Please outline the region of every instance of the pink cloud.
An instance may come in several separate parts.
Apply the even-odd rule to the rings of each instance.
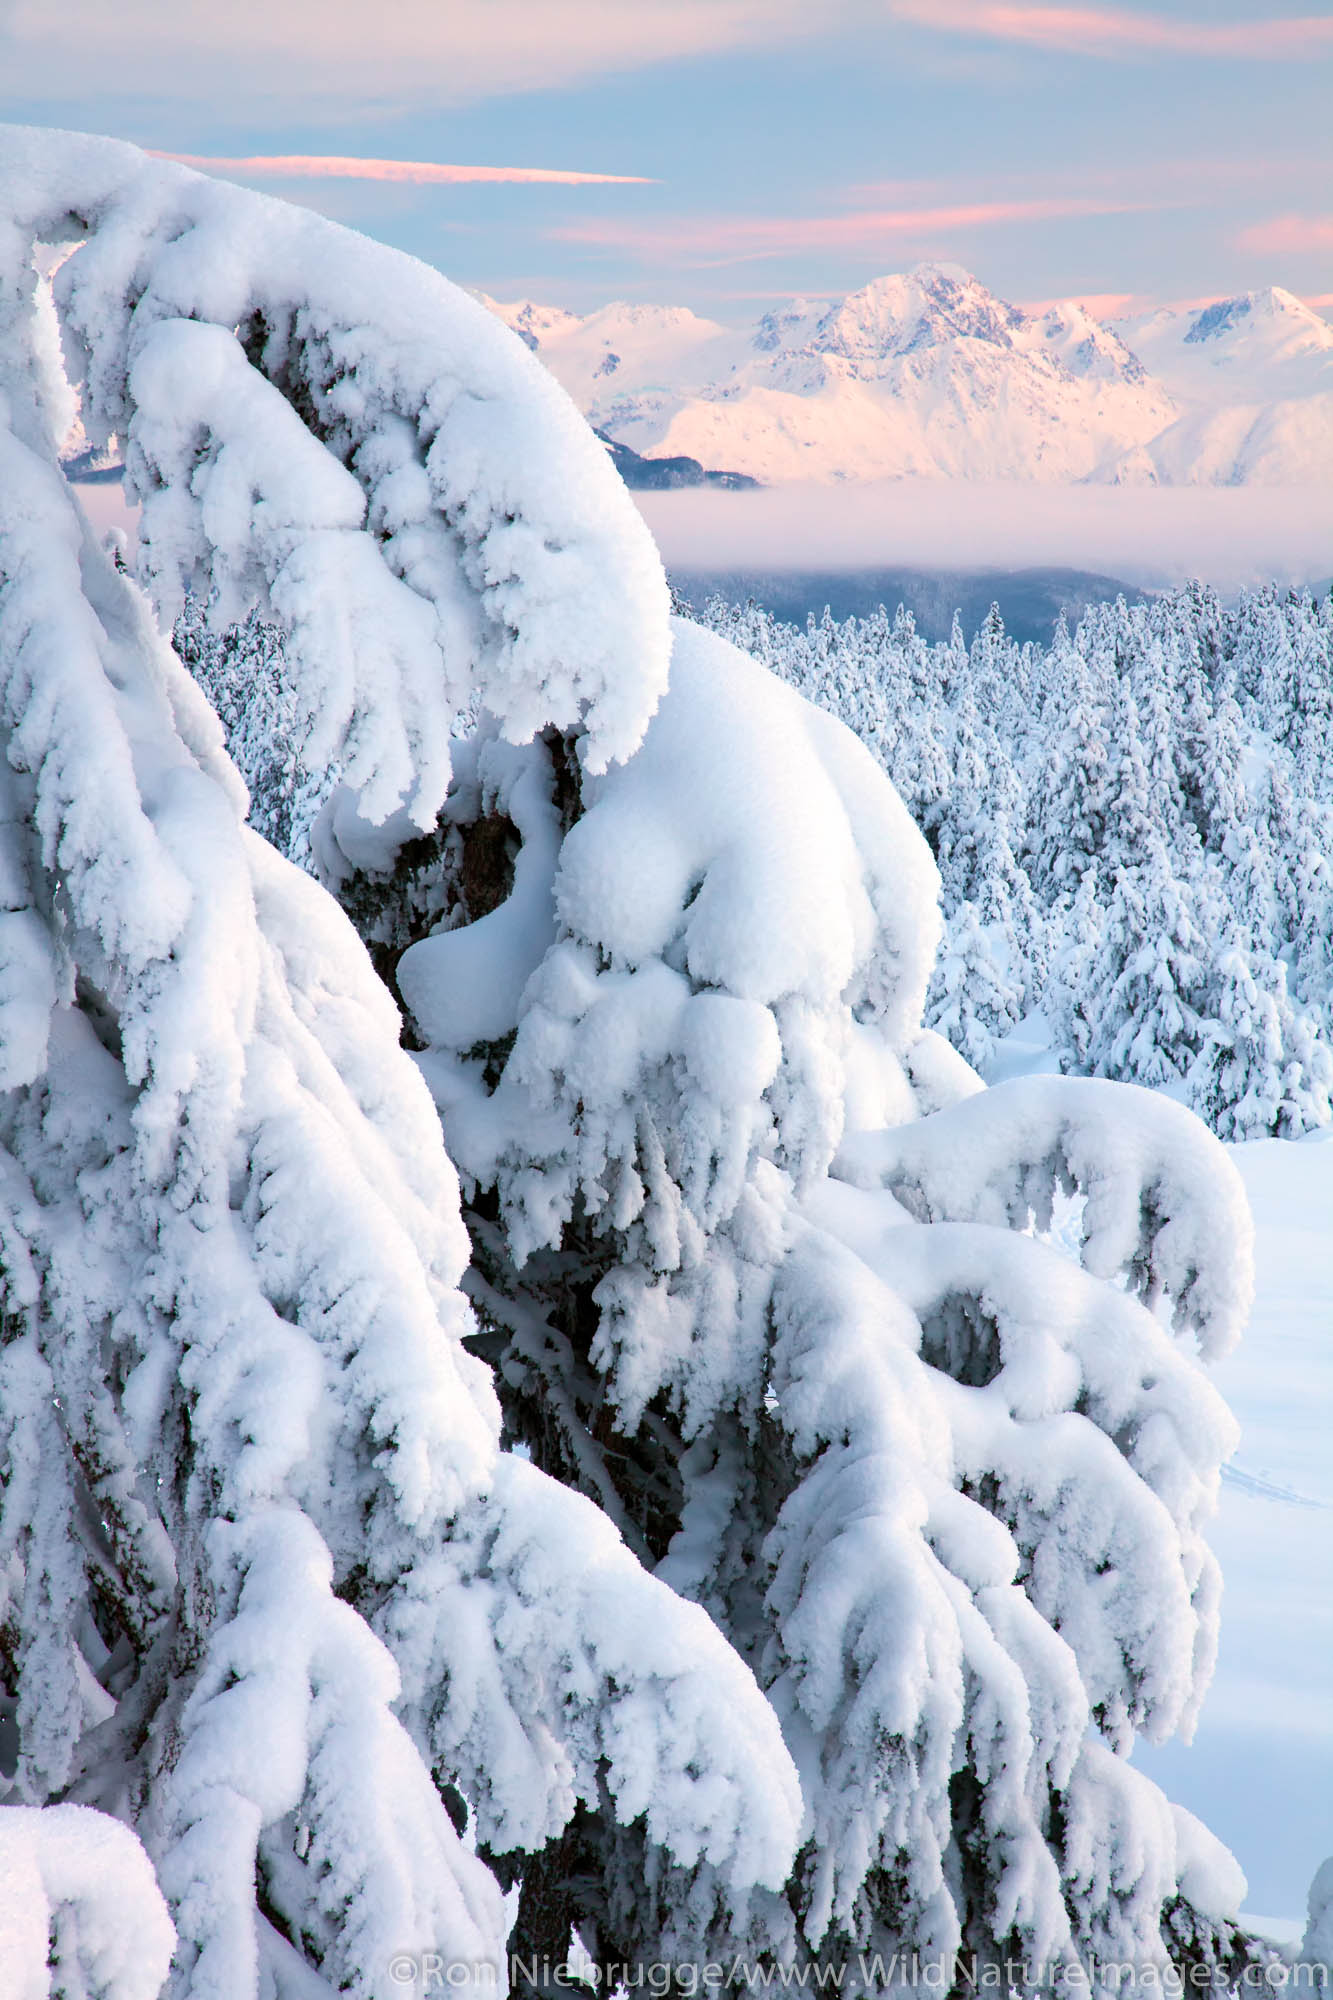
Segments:
[[[1246,228],[1235,238],[1235,248],[1267,255],[1298,254],[1333,249],[1333,217],[1304,217],[1296,215],[1284,215]]]
[[[152,156],[204,170],[244,178],[311,179],[331,178],[420,185],[475,183],[505,183],[650,185],[644,177],[541,168],[481,166],[335,156],[274,156],[218,157],[159,152]]]
[[[1288,182],[1304,188],[1327,171],[1327,155],[1314,149],[1284,156],[1267,157],[1246,153],[1202,153],[1141,159],[1132,155],[1080,169],[1077,184],[1083,194],[1153,200],[1167,186],[1178,203],[1182,191],[1214,197],[1220,185],[1252,191],[1258,183]],[[856,183],[843,191],[848,202],[894,206],[965,199],[976,188],[976,179],[962,180],[956,175],[950,178]],[[1024,195],[1040,188],[1028,175],[1020,179],[990,176],[986,186],[995,198]]]
[[[1147,205],[1116,200],[1045,198],[1041,199],[967,203],[929,208],[868,210],[834,216],[774,217],[722,216],[672,219],[659,224],[598,218],[559,226],[548,233],[554,239],[628,251],[648,260],[666,258],[697,265],[765,259],[796,251],[838,250],[871,253],[904,240],[937,239],[945,232],[1028,222],[1137,211]]]
[[[1181,20],[1116,8],[1003,4],[1001,0],[890,0],[896,17],[938,30],[1081,53],[1112,55],[1133,52],[1183,53],[1250,59],[1290,59],[1333,49],[1333,16],[1304,16],[1229,22]]]

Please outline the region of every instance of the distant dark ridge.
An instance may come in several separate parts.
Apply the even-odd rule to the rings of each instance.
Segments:
[[[61,468],[66,478],[74,483],[95,484],[118,482],[123,478],[125,468],[123,462],[103,463],[93,451],[85,451],[74,458],[63,461]]]
[[[892,612],[902,603],[913,613],[918,629],[927,639],[947,639],[957,610],[969,642],[994,602],[998,603],[1006,630],[1015,640],[1047,643],[1061,612],[1072,627],[1091,604],[1153,597],[1159,593],[1114,577],[1069,568],[1042,567],[1017,570],[956,571],[901,569],[862,569],[847,571],[675,571],[671,580],[682,598],[696,609],[716,594],[738,605],[751,599],[783,622],[799,625],[829,609],[835,619],[870,616],[882,605]]]
[[[605,445],[626,486],[633,490],[668,490],[688,487],[711,486],[734,490],[753,489],[759,487],[760,481],[742,473],[705,469],[699,461],[687,456],[656,458],[644,457],[599,429],[594,433]]]

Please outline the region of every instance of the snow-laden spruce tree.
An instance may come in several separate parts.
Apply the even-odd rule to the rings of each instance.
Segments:
[[[1086,1025],[1083,1039],[1089,1069],[1095,1074],[1127,1077],[1152,1088],[1174,1090],[1181,1086],[1203,1043],[1208,1016],[1210,960],[1206,938],[1195,922],[1191,900],[1174,874],[1171,855],[1155,827],[1144,840],[1140,862],[1117,867],[1096,953],[1085,959],[1077,1009]]]
[[[722,641],[675,621],[651,544],[588,431],[521,344],[433,274],[317,220],[104,143],[22,133],[4,139],[0,332],[9,423],[0,475],[0,718],[5,754],[4,1354],[0,1358],[0,1671],[18,1730],[12,1795],[29,1814],[92,1805],[135,1830],[172,1913],[178,1996],[403,1992],[401,1953],[495,1965],[518,1881],[515,1942],[563,1956],[572,1926],[601,1960],[846,1963],[853,1951],[1236,1965],[1240,1874],[1215,1841],[1127,1763],[1133,1739],[1189,1727],[1212,1667],[1218,1578],[1201,1533],[1234,1430],[1199,1363],[1234,1338],[1248,1304],[1248,1217],[1226,1155],[1180,1107],[1135,1089],[1051,1077],[991,1091],[920,1020],[938,929],[931,857],[878,765],[849,732]],[[401,995],[419,1051],[402,1054],[396,1007],[334,901],[253,833],[219,727],[131,585],[96,550],[51,460],[63,416],[56,319],[89,436],[120,435],[140,513],[138,568],[163,621],[192,593],[217,623],[257,617],[277,635],[263,682],[307,776],[288,786],[245,703],[232,726],[283,802],[328,793],[309,850]],[[77,1880],[42,1873],[60,1950],[84,1938]],[[93,1920],[91,1991],[141,1995]],[[111,1827],[105,1865],[148,1908],[142,1853]],[[1058,1195],[1077,1194],[1078,1257],[1047,1240]],[[76,242],[44,303],[33,246]],[[884,1970],[850,1961],[843,1990],[882,1986]]]
[[[1190,1098],[1221,1136],[1244,1139],[1258,1133],[1291,1138],[1329,1123],[1333,1114],[1333,1064],[1307,1016],[1292,1003],[1287,991],[1284,963],[1246,951],[1243,931],[1232,921],[1226,922],[1209,975],[1205,1021],[1200,1045],[1188,1075]]]
[[[1122,1760],[1134,1737],[1188,1724],[1211,1659],[1215,1578],[1198,1530],[1230,1431],[1189,1350],[1229,1337],[1244,1278],[1245,1227],[1228,1166],[1189,1116],[1147,1094],[1054,1079],[987,1092],[919,1021],[934,932],[929,858],[870,759],[848,736],[717,641],[680,626],[668,692],[633,760],[577,787],[559,739],[517,751],[483,722],[448,805],[442,854],[423,870],[364,867],[341,885],[380,946],[406,941],[397,976],[468,1195],[479,1305],[513,1433],[541,1463],[598,1499],[674,1588],[704,1603],[768,1690],[803,1779],[806,1839],[787,1894],[720,1909],[683,1877],[624,1870],[616,1829],[589,1825],[564,1869],[561,1918],[623,1953],[748,1950],[842,1961],[850,1949],[975,1949],[984,1955],[1227,1953],[1230,1939],[1198,1838]],[[1084,1192],[1084,1270],[1022,1231],[1063,1186]],[[370,840],[346,803],[323,829],[329,871]],[[442,885],[456,926],[432,924]],[[1194,1197],[1206,1183],[1220,1206],[1205,1219]]]
[[[334,902],[242,824],[247,803],[213,715],[157,630],[143,596],[96,547],[53,458],[68,408],[32,246],[77,241],[59,276],[61,320],[88,427],[120,431],[143,502],[142,558],[165,600],[188,579],[279,614],[311,759],[335,758],[369,810],[432,821],[449,779],[450,725],[460,701],[478,694],[520,734],[544,724],[579,726],[590,766],[633,746],[665,675],[665,593],[648,544],[593,440],[560,396],[479,308],[424,271],[298,214],[98,142],[16,132],[0,148],[7,217],[0,262],[0,1061],[0,1675],[14,1741],[0,1835],[27,1863],[0,1871],[4,1992],[45,1993],[50,1941],[66,1993],[145,1997],[161,1980],[167,1919],[128,1831],[42,1811],[73,1800],[124,1820],[146,1848],[176,1926],[173,1992],[203,1996],[395,1992],[394,1954],[438,1952],[493,1991],[509,1917],[465,1819],[503,1850],[532,1851],[562,1832],[582,1802],[632,1826],[650,1860],[711,1876],[737,1902],[786,1878],[800,1822],[798,1785],[771,1704],[703,1611],[645,1572],[602,1511],[499,1445],[500,1412],[459,1281],[469,1255],[430,1097],[398,1043],[399,1015]]]
[[[976,905],[967,899],[958,905],[945,929],[928,994],[928,1013],[934,1029],[978,1071],[985,1069],[993,1056],[997,1041],[1017,1023],[1023,1012],[1021,971],[1007,949],[1005,933],[985,926]]]

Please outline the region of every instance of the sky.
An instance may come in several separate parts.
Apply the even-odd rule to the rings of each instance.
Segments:
[[[377,8],[342,0],[122,0],[0,0],[0,118],[110,133],[156,150],[227,164],[214,170],[310,206],[428,260],[460,282],[507,299],[529,296],[583,311],[612,298],[671,301],[738,322],[793,293],[837,294],[928,257],[964,263],[1000,295],[1025,303],[1074,295],[1112,313],[1279,283],[1333,311],[1333,7],[1328,0],[1127,0],[1117,5],[991,0],[381,0]]]

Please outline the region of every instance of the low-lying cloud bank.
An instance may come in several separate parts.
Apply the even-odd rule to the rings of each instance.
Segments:
[[[748,492],[688,489],[634,494],[670,570],[846,570],[895,565],[960,570],[1056,565],[1102,572],[1142,585],[1163,585],[1197,575],[1225,591],[1272,578],[1291,583],[1321,582],[1333,572],[1333,489],[996,485],[911,480],[852,486],[783,486]]]
[[[1155,588],[1198,576],[1225,592],[1273,579],[1292,584],[1326,583],[1333,574],[1333,489],[1060,487],[933,481],[898,481],[863,485],[792,485],[749,492],[694,488],[633,493],[669,570],[696,572],[847,571],[894,567],[969,572],[1063,565]],[[79,497],[99,534],[118,528],[133,542],[137,518],[115,484],[79,485]]]

